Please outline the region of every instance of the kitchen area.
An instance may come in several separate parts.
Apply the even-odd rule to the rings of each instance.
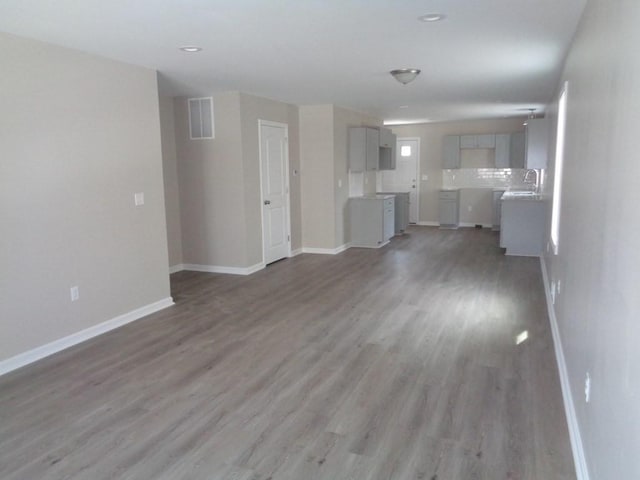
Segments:
[[[425,215],[414,223],[448,229],[464,227],[489,228],[499,233],[499,246],[505,249],[505,255],[539,256],[545,248],[547,217],[550,205],[545,188],[550,122],[545,118],[530,118],[522,125],[496,123],[493,133],[485,133],[492,126],[486,125],[482,133],[466,133],[479,129],[474,125],[447,126],[448,130],[436,139],[440,144],[425,156],[438,154],[439,158],[426,165],[423,157],[411,188],[417,188],[423,210],[432,209],[431,219]],[[350,127],[349,132],[349,163],[350,189],[349,210],[351,237],[351,246],[379,247],[387,244],[394,234],[402,234],[409,223],[407,213],[408,191],[381,191],[379,177],[396,167],[395,134],[405,138],[404,128],[411,135],[430,125],[388,129],[384,127]],[[372,180],[371,173],[376,175],[379,181]]]
[[[546,230],[546,221],[548,210],[548,198],[544,193],[543,181],[547,162],[549,124],[546,118],[527,119],[524,132],[471,135],[448,135],[443,138],[442,161],[442,188],[439,193],[439,223],[441,228],[478,227],[490,228],[500,232],[500,247],[505,248],[505,255],[538,256],[543,252]],[[491,223],[471,223],[464,220],[474,207],[491,211]],[[460,201],[466,197],[466,202]]]

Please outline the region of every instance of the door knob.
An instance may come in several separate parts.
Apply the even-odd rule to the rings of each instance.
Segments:
[[[271,201],[269,200],[264,200],[264,205],[270,205],[271,203]]]

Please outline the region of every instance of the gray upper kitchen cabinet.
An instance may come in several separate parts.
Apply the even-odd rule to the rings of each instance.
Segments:
[[[460,138],[460,148],[495,148],[495,134],[484,134],[480,135],[462,135]]]
[[[526,136],[524,132],[519,132],[510,134],[510,168],[516,168],[520,169],[525,168],[526,146]]]
[[[396,136],[390,129],[383,127],[379,127],[379,147],[395,147],[396,140]]]
[[[455,169],[460,168],[460,145],[461,137],[458,135],[449,135],[443,137],[442,164],[442,169]]]
[[[510,168],[510,150],[511,134],[495,134],[495,168]]]
[[[525,168],[526,144],[526,137],[524,132],[518,132],[510,134],[495,134],[495,168]]]
[[[351,127],[349,130],[349,166],[351,171],[356,172],[361,172],[367,170],[379,171],[379,133],[378,129],[370,127]]]
[[[527,122],[526,149],[526,160],[524,166],[527,169],[543,169],[547,168],[548,158],[548,150],[549,124],[547,118],[540,118],[538,119],[529,119]]]
[[[396,167],[396,135],[388,128],[381,127],[379,130],[379,170],[394,170]]]

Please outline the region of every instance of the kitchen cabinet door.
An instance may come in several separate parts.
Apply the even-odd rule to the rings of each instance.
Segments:
[[[547,168],[548,158],[548,136],[549,123],[545,117],[540,119],[532,119],[528,120],[526,141],[526,156],[525,169],[543,169]]]
[[[510,168],[510,148],[511,134],[495,134],[495,168]]]
[[[526,146],[526,138],[524,132],[519,132],[511,134],[510,145],[510,168],[515,168],[520,169],[525,168]]]
[[[441,228],[458,228],[459,222],[459,190],[454,191],[441,191],[439,194],[439,223]]]
[[[349,129],[349,167],[352,172],[361,172],[367,170],[379,170],[379,133],[377,129],[368,127],[353,127]]]

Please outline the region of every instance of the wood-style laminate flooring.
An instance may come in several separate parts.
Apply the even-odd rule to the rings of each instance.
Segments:
[[[314,479],[539,480],[566,480],[575,478],[538,259],[505,257],[497,246],[497,234],[484,230],[443,231],[426,227],[411,227],[409,233],[376,250],[354,248],[335,256],[307,254],[284,260],[248,277],[185,272],[171,276],[175,306],[0,378],[0,477],[4,480],[75,479],[310,480]],[[526,330],[529,338],[516,346],[516,336]]]

